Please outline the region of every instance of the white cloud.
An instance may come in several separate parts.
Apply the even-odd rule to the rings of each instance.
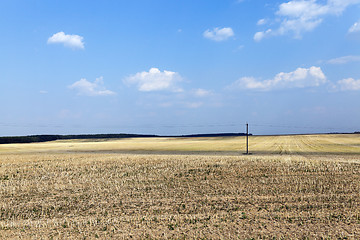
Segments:
[[[266,24],[267,20],[265,19],[260,19],[259,21],[258,19],[257,25],[260,25],[258,26]]]
[[[215,28],[212,30],[206,30],[203,34],[204,37],[214,41],[221,42],[219,41],[224,41],[228,39],[233,36],[234,36],[234,33],[232,29],[233,28],[227,27],[223,28]]]
[[[328,13],[329,11],[329,7],[326,3],[325,5],[318,4],[316,0],[293,0],[279,5],[279,9],[276,13],[277,15],[282,16],[293,18],[299,18],[310,19],[324,15]]]
[[[195,96],[198,97],[205,97],[211,95],[212,93],[211,91],[203,89],[197,89],[193,91]]]
[[[254,37],[253,37],[255,41],[259,42],[265,37],[271,34],[272,32],[271,28],[270,30],[269,28],[268,30],[263,32],[259,32],[255,33]]]
[[[295,38],[301,38],[304,32],[308,32],[313,30],[321,24],[326,16],[333,15],[337,16],[342,14],[346,9],[348,7],[355,4],[359,4],[360,0],[327,0],[327,2],[316,0],[293,0],[288,2],[280,4],[278,9],[275,14],[279,17],[281,22],[279,28],[272,31],[271,34],[274,35],[283,35],[288,33],[292,33]],[[254,35],[254,40],[258,39],[259,40],[263,39],[265,36],[270,35],[270,32],[259,32],[256,39]]]
[[[147,92],[154,91],[158,91],[165,90],[175,92],[182,92],[183,90],[179,87],[177,85],[178,82],[182,81],[182,78],[179,73],[164,70],[162,73],[158,68],[151,68],[149,72],[143,71],[145,72],[140,72],[130,76],[125,79],[124,82],[130,84],[137,84],[139,91]]]
[[[279,10],[275,13],[279,16],[283,18],[279,29],[278,30],[278,34],[282,35],[288,32],[293,32],[296,39],[297,38],[301,38],[302,33],[306,32],[311,31],[321,24],[323,20],[321,17],[329,13],[329,6],[325,5],[318,4],[315,0],[309,0],[307,1],[290,1],[286,3],[283,3],[279,6]]]
[[[97,78],[94,82],[90,82],[83,78],[69,86],[67,86],[71,89],[77,90],[78,91],[78,95],[93,96],[105,96],[114,95],[115,93],[111,91],[106,89],[104,86],[103,77],[99,77],[101,78]]]
[[[256,32],[253,38],[255,41],[259,42],[264,38],[265,34],[265,32]]]
[[[351,91],[360,90],[360,79],[358,80],[352,79],[354,78],[346,78],[348,79],[344,79],[337,82],[337,88],[343,91]]]
[[[66,47],[69,47],[73,49],[84,49],[84,46],[83,37],[78,35],[70,35],[66,34],[63,32],[60,32],[56,33],[48,39],[47,43],[50,44],[62,44]]]
[[[266,91],[274,89],[295,88],[314,87],[319,86],[327,81],[325,76],[320,67],[313,67],[307,68],[297,68],[295,71],[287,73],[282,72],[277,74],[274,78],[266,80],[260,81],[253,77],[244,77],[238,80],[229,87],[230,88],[246,89],[257,90],[261,90]]]
[[[348,31],[349,33],[353,33],[358,32],[360,31],[360,21],[359,21],[357,22],[356,22],[352,25]]]
[[[341,57],[328,60],[327,63],[332,64],[345,64],[351,62],[355,62],[360,61],[360,56],[345,56]]]

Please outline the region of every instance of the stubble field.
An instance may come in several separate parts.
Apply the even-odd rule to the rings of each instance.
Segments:
[[[242,155],[246,138],[190,138],[186,139],[160,138],[105,140],[79,140],[42,143],[0,145],[0,236],[4,239],[92,239],[96,238],[141,239],[271,239],[305,238],[316,239],[360,239],[360,135],[303,135],[299,136],[268,136],[250,137],[250,149],[253,155]]]

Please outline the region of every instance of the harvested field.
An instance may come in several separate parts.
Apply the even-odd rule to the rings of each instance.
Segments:
[[[46,143],[0,145],[0,236],[4,239],[13,238],[48,239],[110,238],[161,239],[195,238],[206,239],[244,239],[301,238],[360,239],[360,139],[359,135],[306,135],[300,136],[279,136],[251,137],[252,155],[241,155],[245,138],[151,139],[132,139],[104,141],[58,141]]]

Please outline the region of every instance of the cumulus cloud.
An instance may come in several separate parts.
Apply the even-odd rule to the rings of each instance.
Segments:
[[[257,33],[257,38],[254,37],[255,41],[257,39],[262,39],[266,36],[277,35],[283,35],[288,33],[292,33],[295,38],[301,38],[304,32],[308,32],[313,30],[321,24],[326,16],[333,15],[337,16],[342,14],[348,7],[352,5],[359,4],[360,0],[327,0],[327,2],[315,0],[293,0],[288,2],[280,4],[278,9],[275,14],[281,21],[280,26],[276,29],[271,29],[271,31],[263,31]]]
[[[360,79],[356,80],[352,78],[346,78],[348,79],[344,79],[337,82],[337,89],[341,90],[342,91],[351,91],[360,90]]]
[[[234,33],[232,29],[233,28],[227,27],[223,28],[214,28],[213,30],[209,30],[209,29],[204,32],[203,35],[206,38],[214,41],[221,42],[219,41],[224,41],[230,38],[230,37],[234,36]]]
[[[244,77],[238,80],[229,87],[230,88],[246,89],[255,90],[260,90],[267,91],[275,89],[294,88],[314,87],[319,86],[327,81],[325,76],[320,67],[313,67],[307,68],[297,68],[295,71],[287,73],[282,72],[277,74],[274,78],[262,81],[257,79],[253,77]]]
[[[84,46],[83,37],[78,35],[72,35],[66,34],[63,32],[60,32],[56,33],[49,38],[47,42],[49,44],[62,44],[66,47],[68,47],[74,49],[84,49]]]
[[[259,32],[255,33],[254,37],[253,37],[255,41],[259,42],[265,37],[270,35],[272,31],[273,30],[269,29],[268,30],[263,32]]]
[[[99,77],[101,78],[97,78],[94,82],[90,82],[83,78],[69,86],[67,87],[69,88],[78,91],[78,95],[93,96],[105,96],[114,95],[115,93],[111,91],[106,89],[104,86],[103,77]]]
[[[145,72],[140,72],[130,76],[123,81],[128,84],[136,84],[139,91],[147,92],[156,91],[165,91],[180,92],[184,90],[177,86],[178,82],[182,81],[182,78],[179,73],[174,72],[165,70],[162,72],[157,68],[151,68],[148,72],[144,71]]]
[[[327,63],[330,64],[345,64],[351,62],[355,62],[360,61],[360,56],[345,56],[341,57],[328,60]]]
[[[353,33],[358,32],[360,31],[360,21],[359,21],[357,22],[356,22],[352,25],[348,31],[349,33]]]

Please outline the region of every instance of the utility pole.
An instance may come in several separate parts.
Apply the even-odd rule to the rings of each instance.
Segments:
[[[248,128],[248,123],[246,123],[246,154],[249,154],[248,147],[248,135],[249,137]]]
[[[248,143],[249,143],[248,139],[249,135],[248,126],[250,124],[246,123],[246,153],[243,153],[247,155],[249,154],[249,152]]]

